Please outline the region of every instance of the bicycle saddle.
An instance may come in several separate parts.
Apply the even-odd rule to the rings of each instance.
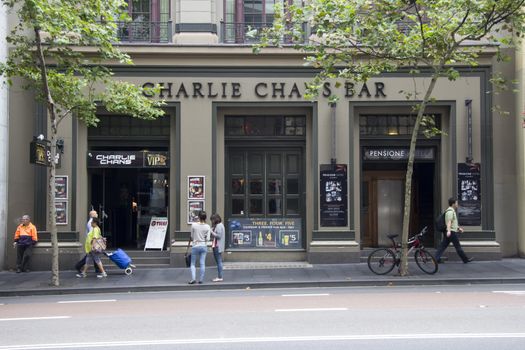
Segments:
[[[387,236],[390,240],[391,239],[395,238],[399,236],[399,234],[387,234]]]

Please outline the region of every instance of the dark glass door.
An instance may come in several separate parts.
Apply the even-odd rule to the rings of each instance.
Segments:
[[[228,150],[227,164],[228,172],[226,178],[226,218],[235,220],[245,218],[283,218],[304,219],[304,205],[305,187],[303,148],[263,149],[250,149],[233,147]]]

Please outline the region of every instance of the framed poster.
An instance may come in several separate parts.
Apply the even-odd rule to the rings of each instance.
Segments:
[[[56,176],[55,179],[55,191],[54,198],[57,200],[67,200],[68,198],[68,176],[64,175],[65,176]]]
[[[199,221],[198,215],[200,211],[204,210],[204,206],[205,202],[202,200],[189,200],[188,203],[188,213],[187,217],[188,219],[187,223],[190,224],[194,223]]]
[[[68,202],[66,201],[55,201],[56,213],[56,224],[59,225],[67,225],[68,223]]]
[[[204,199],[205,197],[205,176],[188,176],[188,199]]]
[[[324,227],[343,227],[347,226],[348,220],[348,195],[347,164],[320,164],[320,225]]]
[[[458,202],[459,206],[458,211],[458,217],[459,225],[464,226],[481,226],[481,181],[480,168],[482,166],[478,163],[473,163],[469,164],[465,163],[458,163]]]

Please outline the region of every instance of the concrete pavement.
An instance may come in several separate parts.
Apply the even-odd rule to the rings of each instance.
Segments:
[[[135,268],[131,276],[126,276],[123,271],[111,267],[107,278],[98,280],[92,269],[86,278],[77,278],[74,271],[61,271],[60,276],[60,287],[50,287],[51,273],[44,271],[21,273],[6,271],[0,272],[0,296],[70,294],[118,292],[163,291],[174,291],[198,289],[229,289],[302,287],[357,286],[470,284],[482,284],[525,283],[525,259],[505,259],[497,261],[477,261],[467,264],[452,261],[439,265],[439,271],[434,275],[426,275],[413,262],[409,263],[410,276],[398,277],[395,269],[389,274],[382,276],[374,275],[368,268],[366,263],[326,265],[312,265],[305,263],[225,263],[224,282],[211,282],[216,275],[216,266],[210,266],[206,268],[205,284],[189,285],[190,271],[186,268],[155,268],[147,269]]]

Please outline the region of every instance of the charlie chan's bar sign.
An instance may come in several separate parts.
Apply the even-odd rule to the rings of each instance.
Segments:
[[[90,168],[112,168],[116,167],[125,168],[165,168],[169,167],[169,152],[133,151],[89,151],[87,159],[89,169]]]

